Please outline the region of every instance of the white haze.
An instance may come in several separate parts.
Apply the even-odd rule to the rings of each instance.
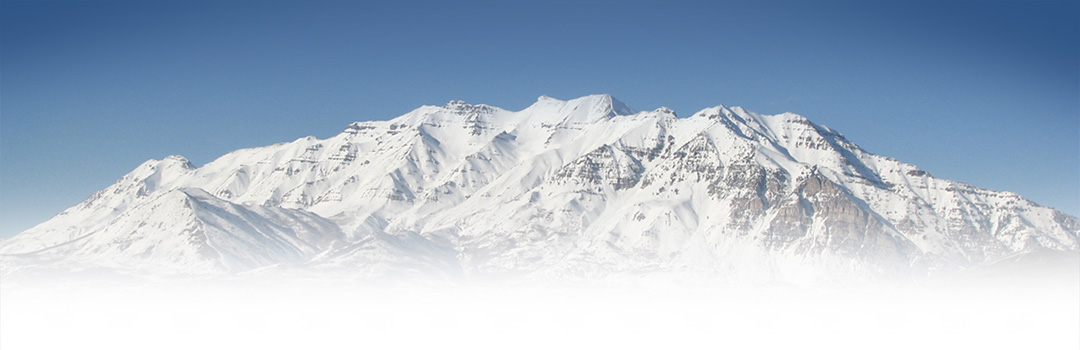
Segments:
[[[367,286],[329,281],[314,283],[285,283],[278,281],[178,281],[151,283],[5,287],[0,292],[0,349],[353,349],[357,348],[548,349],[762,348],[891,349],[1076,349],[1080,344],[1080,279],[1035,279],[1016,276],[1009,281],[934,282],[923,285],[868,285],[827,288],[805,288],[781,285],[732,285],[645,283],[604,284]]]

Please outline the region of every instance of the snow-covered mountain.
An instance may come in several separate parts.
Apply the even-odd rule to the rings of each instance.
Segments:
[[[198,168],[177,155],[144,163],[112,185],[45,222],[0,244],[7,273],[31,266],[105,267],[156,273],[216,273],[282,268],[362,275],[420,273],[454,277],[557,276],[600,277],[618,274],[685,273],[769,280],[914,273],[981,266],[1038,250],[1078,251],[1080,221],[1057,210],[1037,205],[1013,193],[988,190],[934,177],[912,165],[864,151],[841,134],[796,114],[762,115],[736,107],[716,106],[680,119],[668,108],[639,112],[605,94],[564,101],[545,97],[520,112],[456,101],[440,106],[425,106],[388,121],[355,122],[325,141],[310,136],[290,142],[232,152]]]

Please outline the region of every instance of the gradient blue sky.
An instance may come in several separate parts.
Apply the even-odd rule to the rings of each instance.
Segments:
[[[105,187],[147,159],[180,153],[200,166],[232,150],[292,140],[309,135],[329,138],[353,121],[392,118],[424,104],[440,105],[454,98],[519,110],[544,94],[563,99],[607,92],[639,110],[668,106],[683,116],[717,104],[738,105],[763,113],[795,112],[838,130],[869,151],[915,164],[937,176],[1019,194],[1074,215],[1080,214],[1080,10],[1077,1],[871,2],[608,2],[450,3],[404,2],[379,6],[338,2],[3,1],[0,10],[0,238],[10,236],[48,218]]]

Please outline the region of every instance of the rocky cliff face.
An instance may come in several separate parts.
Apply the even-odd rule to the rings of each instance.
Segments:
[[[1077,251],[1080,221],[1011,193],[992,191],[933,177],[912,165],[866,152],[837,132],[794,114],[765,115],[718,105],[682,119],[666,108],[640,113],[604,94],[565,101],[542,97],[533,105],[519,112],[455,101],[441,107],[425,106],[392,120],[352,123],[339,135],[323,140],[307,137],[288,143],[235,151],[199,168],[176,156],[143,164],[115,184],[51,219],[0,244],[7,272],[37,264],[91,265],[168,272],[215,273],[281,266],[366,275],[418,271],[446,276],[581,276],[676,272],[771,279],[801,278],[806,276],[904,274],[980,266],[1038,249]]]

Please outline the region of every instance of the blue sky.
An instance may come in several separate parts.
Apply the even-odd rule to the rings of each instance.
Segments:
[[[589,2],[532,2],[351,4],[345,2],[61,1],[3,1],[0,10],[0,237],[8,237],[46,219],[105,187],[147,159],[181,153],[199,166],[232,150],[288,141],[309,135],[329,138],[353,121],[392,118],[424,104],[440,105],[453,98],[521,110],[542,94],[564,99],[607,92],[639,110],[668,106],[683,116],[717,104],[737,105],[763,113],[795,112],[838,130],[869,151],[915,164],[936,176],[1021,194],[1037,202],[1080,216],[1080,3],[1073,1],[871,2]]]

